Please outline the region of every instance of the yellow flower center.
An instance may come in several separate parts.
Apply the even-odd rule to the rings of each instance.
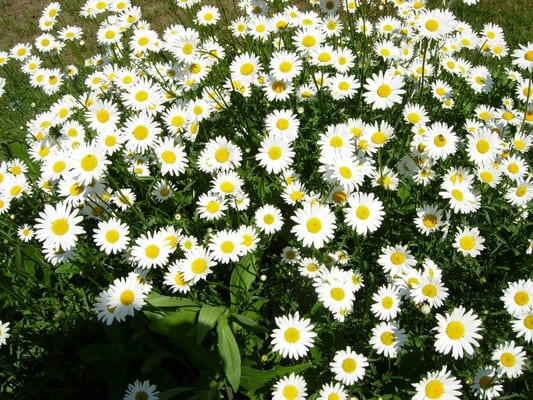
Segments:
[[[120,295],[120,301],[122,304],[127,306],[128,305],[132,304],[135,298],[135,295],[133,291],[129,289],[126,289],[122,291]]]
[[[231,241],[228,240],[221,243],[220,248],[221,249],[223,253],[228,254],[232,253],[234,251],[235,247],[234,243]]]
[[[309,48],[309,47],[313,47],[316,43],[316,39],[314,36],[308,35],[302,39],[302,42],[303,46]]]
[[[307,231],[314,234],[319,233],[322,227],[322,224],[319,218],[313,217],[307,221],[306,225]]]
[[[525,291],[517,291],[514,296],[514,300],[517,305],[522,306],[528,304],[529,300],[529,296],[527,292]]]
[[[430,19],[426,21],[425,26],[425,27],[428,31],[433,32],[437,31],[439,28],[439,24],[437,20],[434,19]]]
[[[339,169],[339,172],[342,177],[346,179],[350,179],[352,177],[352,173],[351,169],[345,166],[341,166]]]
[[[386,331],[381,334],[380,339],[383,344],[387,346],[389,346],[393,344],[395,340],[395,335],[391,332],[390,331]]]
[[[533,330],[533,315],[528,315],[528,316],[524,318],[523,323],[524,323],[524,327],[529,330]]]
[[[392,92],[392,88],[388,85],[387,84],[383,84],[378,87],[377,92],[378,96],[382,97],[380,98],[385,98],[389,96]]]
[[[463,337],[465,330],[464,326],[461,322],[457,321],[452,321],[447,325],[446,329],[446,333],[449,338],[453,340],[457,340]]]
[[[382,300],[381,305],[382,303],[383,308],[388,309],[389,309],[393,306],[394,302],[392,297],[390,296],[385,296]]]
[[[288,120],[284,118],[281,118],[276,121],[276,127],[280,130],[287,130],[289,126],[289,122]]]
[[[107,123],[110,117],[110,113],[107,110],[103,109],[97,111],[96,116],[97,120],[101,123]]]
[[[453,198],[458,201],[462,201],[464,197],[463,193],[458,189],[453,189],[451,193]]]
[[[268,151],[268,155],[270,159],[274,160],[278,160],[282,155],[282,151],[280,147],[278,146],[272,146]]]
[[[154,244],[151,244],[146,247],[145,252],[146,257],[151,258],[149,259],[154,259],[158,257],[160,252],[159,246],[158,246]]]
[[[118,231],[114,229],[110,229],[110,230],[106,232],[105,236],[105,240],[110,243],[115,243],[119,240],[120,236]]]
[[[434,136],[434,144],[438,147],[443,147],[446,145],[447,141],[445,136],[441,134]]]
[[[473,237],[468,235],[464,235],[466,236],[461,237],[459,243],[461,248],[468,251],[473,249],[475,246],[475,241]]]
[[[202,274],[207,268],[207,263],[205,259],[201,258],[196,258],[191,264],[191,269],[194,274]]]
[[[300,337],[300,333],[298,329],[293,327],[290,327],[285,330],[284,335],[284,339],[289,343],[295,343],[299,341]]]
[[[530,62],[533,62],[533,50],[530,50],[526,52],[524,56],[525,59]]]
[[[519,172],[519,166],[515,163],[510,163],[507,168],[510,173],[515,174]]]
[[[425,387],[425,395],[430,399],[439,399],[444,393],[444,386],[440,381],[436,380],[431,380],[433,381],[428,382]]]
[[[217,162],[222,163],[226,162],[229,158],[229,153],[227,149],[222,147],[220,148],[218,148],[215,153],[215,158]]]
[[[249,62],[246,62],[245,64],[244,62],[240,68],[240,73],[245,76],[251,75],[254,71],[254,69],[255,69],[253,64]]]
[[[97,166],[98,162],[98,158],[93,154],[88,154],[83,157],[80,164],[82,169],[85,171],[89,172],[94,170]]]
[[[489,183],[493,181],[493,174],[489,171],[483,171],[480,173],[480,177],[483,182]]]
[[[344,299],[345,295],[345,290],[339,287],[335,287],[330,290],[330,297],[336,301],[340,301]]]
[[[174,152],[170,150],[164,150],[161,155],[162,160],[166,163],[169,164],[173,164],[176,160],[176,156]]]
[[[356,210],[356,215],[358,219],[362,220],[366,220],[370,215],[370,210],[367,206],[363,205],[359,205]]]
[[[351,373],[355,371],[357,367],[357,364],[355,359],[351,358],[345,358],[347,359],[343,360],[341,365],[344,372],[345,371],[347,373]]]
[[[206,208],[208,212],[213,214],[219,211],[220,207],[220,204],[216,201],[209,201],[206,206]]]
[[[287,73],[291,71],[293,67],[292,68],[292,63],[288,61],[282,61],[279,66],[279,70],[284,73]]]
[[[148,92],[144,90],[141,90],[137,92],[134,97],[135,97],[135,100],[139,102],[143,102],[147,100],[148,98]]]
[[[476,146],[477,151],[482,154],[486,153],[490,148],[490,144],[489,143],[486,139],[481,139],[477,141]]]
[[[338,136],[332,136],[330,140],[330,146],[335,148],[339,148],[343,146],[343,141],[342,137]]]
[[[429,298],[432,298],[436,296],[437,292],[437,291],[436,287],[432,284],[426,284],[422,289],[422,291],[423,295]]]
[[[395,265],[400,265],[404,263],[405,261],[405,257],[403,253],[399,252],[393,252],[390,256],[390,261]]]
[[[284,387],[283,392],[283,397],[287,400],[293,400],[297,398],[298,396],[298,389],[293,385],[288,385]]]
[[[371,141],[375,144],[379,145],[384,143],[387,139],[387,135],[383,132],[382,131],[378,131],[378,132],[373,133],[371,137]]]
[[[137,125],[133,130],[133,136],[138,140],[142,140],[146,139],[149,133],[149,131],[147,127],[143,125]]]
[[[512,353],[508,352],[504,352],[500,357],[500,362],[506,367],[510,367],[514,366],[516,362],[516,358],[515,357]]]
[[[59,173],[63,171],[66,167],[66,163],[63,161],[57,161],[57,162],[53,164],[52,169],[55,173]]]

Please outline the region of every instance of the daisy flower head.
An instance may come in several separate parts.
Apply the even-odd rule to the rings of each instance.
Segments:
[[[209,251],[201,246],[197,246],[185,255],[185,259],[181,260],[182,265],[181,269],[183,273],[183,279],[191,284],[194,284],[201,280],[205,280],[208,274],[212,272],[212,268],[216,264],[212,256]]]
[[[490,400],[495,399],[499,397],[503,389],[503,385],[499,382],[496,369],[489,367],[481,367],[476,371],[473,382],[470,388],[473,393],[477,398],[486,400]]]
[[[519,316],[515,316],[512,322],[512,330],[516,333],[517,337],[524,337],[524,340],[528,343],[533,342],[533,311],[529,311],[528,313],[525,313]]]
[[[424,154],[426,154],[433,159],[437,160],[446,158],[456,152],[458,139],[457,135],[453,132],[453,128],[442,122],[436,122],[430,126],[430,127],[423,135],[422,143],[424,146]]]
[[[184,275],[183,268],[184,266],[182,262],[177,261],[170,264],[165,274],[163,283],[170,288],[170,290],[174,293],[186,294],[190,291],[192,286],[193,286],[191,282],[184,279]]]
[[[214,260],[226,265],[231,262],[237,262],[246,250],[245,246],[242,243],[243,241],[241,236],[238,232],[229,230],[222,230],[213,234],[210,238],[208,248]]]
[[[349,197],[348,201],[348,205],[345,209],[345,216],[346,224],[357,232],[358,234],[363,235],[376,231],[381,225],[385,213],[383,207],[383,203],[372,193],[368,193],[356,192]]]
[[[514,50],[512,54],[513,59],[512,63],[518,67],[525,70],[533,71],[533,42],[528,42],[527,45],[520,44],[519,48]]]
[[[406,268],[410,268],[415,266],[417,262],[409,250],[407,245],[398,244],[393,246],[386,246],[381,249],[381,253],[376,262],[382,267],[384,271],[392,276],[402,273]]]
[[[449,10],[437,9],[430,10],[428,9],[421,12],[416,21],[419,32],[424,38],[431,39],[441,39],[452,32],[455,28],[456,22],[455,16]]]
[[[225,199],[215,194],[211,193],[203,193],[197,200],[198,211],[201,218],[209,221],[218,219],[222,217],[227,209],[227,205]]]
[[[152,384],[147,380],[144,381],[136,380],[134,382],[129,384],[124,394],[123,400],[140,400],[138,399],[147,400],[159,400],[159,392],[156,386]]]
[[[352,350],[349,345],[346,349],[337,351],[332,362],[330,364],[331,371],[335,376],[336,380],[348,386],[353,385],[354,383],[363,379],[366,371],[366,367],[369,365],[367,357]]]
[[[233,169],[240,166],[242,155],[241,149],[223,136],[218,136],[207,142],[200,156],[198,162],[200,169],[209,173],[220,170],[226,170]]]
[[[447,366],[444,366],[441,370],[428,373],[428,375],[419,382],[413,385],[416,392],[412,399],[413,400],[441,399],[442,400],[461,400],[461,382],[451,374],[451,372],[447,370]]]
[[[313,330],[314,326],[308,318],[300,318],[298,311],[294,314],[275,318],[276,326],[271,335],[273,347],[273,351],[281,354],[283,358],[298,359],[305,356],[313,345],[316,334]]]
[[[263,232],[267,234],[272,234],[282,229],[284,221],[281,211],[276,207],[269,204],[265,204],[258,209],[255,213],[254,218],[256,226]]]
[[[147,294],[142,285],[135,276],[129,276],[126,278],[117,278],[110,286],[108,290],[108,296],[107,303],[108,307],[113,309],[117,320],[122,320],[127,316],[133,316],[135,311],[141,310],[144,304]]]
[[[289,168],[292,164],[295,153],[289,140],[284,136],[277,134],[269,134],[262,141],[255,158],[259,163],[263,167],[271,174],[278,174]]]
[[[497,363],[497,372],[499,376],[505,376],[509,378],[515,378],[523,374],[523,371],[526,366],[527,356],[526,352],[522,346],[516,346],[514,341],[510,341],[499,344],[493,351],[491,359]]]
[[[383,110],[392,107],[394,104],[402,102],[402,96],[405,92],[403,88],[404,84],[403,77],[395,75],[389,70],[384,72],[380,70],[378,74],[373,73],[372,77],[368,77],[363,87],[366,90],[363,95],[367,104],[371,105],[372,109],[377,110],[375,109]]]
[[[241,191],[244,182],[237,172],[231,170],[219,172],[214,178],[211,183],[211,190],[222,197],[232,196]]]
[[[400,296],[399,288],[391,284],[380,287],[372,296],[373,303],[371,307],[371,311],[378,319],[386,321],[395,319],[401,311],[402,300]]]
[[[34,229],[27,224],[24,224],[18,228],[17,231],[17,235],[20,240],[24,242],[29,242],[33,237],[35,233]]]
[[[299,53],[304,54],[308,54],[312,50],[322,45],[326,37],[324,32],[317,27],[311,27],[305,26],[300,28],[293,34],[293,43]]]
[[[501,151],[501,141],[498,134],[487,128],[481,128],[467,136],[467,153],[470,160],[479,165],[493,162]]]
[[[477,227],[472,228],[467,226],[462,228],[458,227],[454,240],[453,247],[459,251],[465,256],[469,256],[474,257],[478,256],[485,247],[483,244],[485,240],[481,235]]]
[[[501,169],[503,173],[513,181],[518,181],[527,177],[528,171],[528,165],[525,159],[518,155],[511,155],[501,161]]]
[[[323,279],[328,272],[322,268],[315,278],[314,283],[318,297],[318,298],[329,311],[333,313],[342,313],[346,314],[351,312],[355,298],[355,289],[351,277],[336,279]]]
[[[121,95],[122,100],[124,105],[130,109],[135,111],[144,112],[149,115],[152,115],[161,110],[163,104],[165,100],[164,92],[159,85],[151,81],[147,78],[138,78],[135,82],[130,85],[126,89]]]
[[[421,207],[417,208],[416,212],[416,216],[414,221],[417,228],[419,232],[425,235],[428,235],[440,229],[443,223],[443,211],[435,205],[428,204]]]
[[[346,390],[342,384],[338,382],[333,383],[327,383],[323,384],[320,390],[318,395],[317,400],[348,400],[348,394]]]
[[[433,308],[439,308],[444,304],[444,300],[448,297],[448,290],[439,278],[428,276],[430,275],[423,275],[419,283],[410,290],[410,294],[415,304],[426,304]]]
[[[441,197],[448,200],[450,207],[454,213],[458,213],[467,214],[472,213],[478,210],[480,206],[480,195],[474,192],[470,184],[465,180],[457,180],[454,182],[446,181],[440,186],[443,190],[439,193]]]
[[[129,232],[129,225],[122,223],[118,218],[112,217],[106,221],[100,221],[93,234],[93,238],[99,249],[107,254],[116,254],[126,250],[130,241]]]
[[[293,142],[298,136],[298,131],[300,124],[300,122],[292,110],[288,109],[277,109],[267,115],[265,119],[265,125],[268,135],[274,134],[284,138],[289,142]]]
[[[136,239],[131,251],[131,257],[134,263],[139,267],[145,269],[150,269],[163,266],[167,263],[170,252],[170,248],[165,245],[165,237],[159,232],[148,232],[143,234]]]
[[[185,151],[185,146],[181,143],[170,137],[168,137],[154,141],[153,149],[159,163],[162,175],[178,176],[183,173],[184,173],[188,165],[187,155]]]
[[[81,144],[73,150],[70,157],[69,170],[80,185],[86,186],[87,185],[92,184],[103,176],[111,162],[106,156],[106,149],[96,144]]]
[[[529,202],[533,199],[533,180],[530,176],[525,179],[519,179],[512,184],[512,185],[508,187],[504,196],[505,200],[511,205],[527,211],[527,206]]]
[[[514,282],[510,282],[500,298],[504,303],[505,310],[513,317],[519,317],[532,311],[533,311],[533,280],[529,279],[525,280],[521,279]]]
[[[481,328],[481,321],[477,315],[471,310],[466,311],[464,307],[460,306],[453,309],[451,313],[441,314],[436,315],[437,321],[437,325],[434,329],[437,333],[436,335],[435,348],[439,353],[448,354],[451,352],[454,359],[463,358],[465,352],[469,356],[474,355],[475,349],[480,346],[478,340],[482,338],[479,332]]]
[[[136,195],[132,190],[128,188],[123,188],[125,189],[120,189],[112,195],[111,200],[120,210],[125,211],[135,203],[136,199]]]
[[[291,218],[295,223],[291,231],[304,246],[316,248],[321,248],[333,238],[336,226],[335,221],[335,216],[329,207],[318,203],[306,202],[303,207],[296,210],[295,215]]]
[[[269,63],[270,73],[275,79],[281,80],[285,80],[289,81],[295,78],[299,75],[302,70],[303,66],[302,62],[298,55],[284,50],[273,52]]]
[[[5,345],[7,340],[10,336],[10,332],[9,334],[10,329],[9,327],[10,323],[8,322],[4,322],[0,321],[0,346]]]
[[[83,221],[83,217],[79,215],[79,211],[73,208],[65,202],[60,202],[55,205],[46,204],[44,210],[40,212],[35,224],[34,223],[35,233],[35,237],[42,242],[45,247],[49,247],[60,248],[64,251],[72,249],[77,243],[78,236],[85,232],[84,228],[79,225]]]
[[[217,7],[207,5],[203,5],[198,11],[196,15],[196,20],[198,24],[203,26],[212,25],[216,24],[220,18],[220,13]]]
[[[253,83],[258,75],[261,71],[260,59],[256,56],[248,53],[244,53],[239,55],[232,61],[230,65],[230,69],[233,81],[241,82],[244,84],[248,84]]]
[[[360,87],[360,83],[356,78],[351,75],[346,74],[338,73],[328,80],[327,85],[330,94],[334,100],[341,100],[346,98],[351,99],[356,93],[356,92]]]
[[[290,375],[280,378],[275,384],[272,393],[272,400],[305,400],[307,397],[307,384],[303,377],[297,374],[291,373]]]
[[[395,322],[381,322],[372,329],[372,335],[370,340],[370,344],[377,353],[378,354],[382,354],[386,357],[391,358],[396,358],[399,352],[407,340],[407,335],[404,329],[403,329]]]

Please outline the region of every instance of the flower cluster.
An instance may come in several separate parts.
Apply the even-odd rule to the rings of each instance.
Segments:
[[[517,254],[531,253],[531,243],[525,235],[533,192],[533,180],[528,160],[533,142],[533,43],[510,52],[500,27],[487,23],[479,33],[445,9],[430,9],[415,0],[385,2],[380,8],[365,1],[312,1],[309,9],[258,0],[238,2],[239,16],[229,21],[222,9],[190,0],[176,2],[191,17],[190,26],[175,23],[158,31],[130,1],[87,1],[80,15],[98,21],[96,43],[101,52],[84,60],[84,66],[48,67],[45,60],[62,55],[70,45],[79,46],[84,31],[76,26],[57,27],[60,3],[50,3],[40,18],[41,35],[32,43],[20,43],[0,56],[0,66],[17,62],[32,86],[53,98],[48,108],[29,119],[25,141],[28,157],[0,162],[0,215],[43,204],[22,217],[17,230],[20,241],[40,246],[46,260],[56,266],[89,258],[108,264],[113,280],[95,296],[93,307],[97,319],[109,326],[141,312],[151,292],[224,303],[225,294],[216,296],[238,265],[258,264],[274,287],[294,278],[308,301],[326,309],[327,321],[307,309],[286,303],[265,322],[271,334],[265,345],[280,359],[306,359],[314,347],[323,350],[319,375],[329,380],[309,388],[303,374],[290,372],[271,384],[272,399],[304,399],[311,390],[321,399],[345,399],[358,391],[375,359],[397,360],[418,345],[417,335],[428,335],[429,358],[444,366],[405,388],[415,399],[460,399],[464,391],[454,360],[477,357],[471,392],[478,398],[495,398],[503,389],[502,383],[522,376],[527,355],[522,345],[532,342],[533,282],[515,274],[500,298],[513,321],[503,342],[489,337],[490,355],[479,354],[488,329],[481,304],[460,298],[464,276],[475,277],[506,244],[495,230],[514,225]],[[321,336],[363,320],[368,333],[348,334],[331,349],[321,349]],[[158,398],[155,386],[137,381],[127,389],[126,398]],[[467,59],[473,54],[491,62],[512,61],[495,73],[485,64],[475,65]],[[0,345],[8,332],[0,323]]]

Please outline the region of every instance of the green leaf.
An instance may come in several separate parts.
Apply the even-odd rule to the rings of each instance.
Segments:
[[[173,338],[178,338],[190,336],[193,336],[196,328],[196,320],[198,312],[198,308],[194,309],[188,308],[182,308],[177,311],[171,313],[157,320],[153,321],[148,325],[150,329],[165,336]]]
[[[240,384],[241,374],[241,360],[239,348],[230,326],[229,326],[227,318],[224,316],[217,322],[218,346],[219,353],[222,360],[224,372],[234,392],[237,392]]]
[[[397,191],[398,196],[399,196],[402,203],[405,203],[409,197],[410,196],[410,192],[408,187],[404,185],[400,185]]]
[[[196,337],[196,343],[199,344],[202,342],[209,330],[211,330],[215,325],[218,319],[223,313],[224,309],[220,307],[215,307],[208,305],[203,305],[200,310],[198,314],[197,328]]]
[[[236,321],[235,322],[242,326],[258,332],[267,332],[268,330],[264,327],[262,326],[256,321],[243,315],[233,313],[229,316]]]
[[[151,292],[146,298],[147,303],[155,307],[174,307],[199,308],[200,306],[196,303],[191,300],[174,296],[166,296],[155,292]]]
[[[188,392],[194,389],[193,387],[179,387],[181,388],[176,388],[167,390],[159,394],[159,399],[162,400],[170,400],[174,398],[178,395],[184,393]]]
[[[290,374],[291,373],[298,373],[303,371],[312,366],[312,363],[308,362],[292,366],[278,366],[269,370],[261,370],[246,366],[242,368],[241,385],[244,389],[252,393],[263,386],[268,382],[281,376]]]
[[[242,258],[241,262],[233,269],[230,280],[230,292],[231,304],[233,308],[237,304],[242,303],[246,298],[249,290],[257,275],[257,267],[254,256],[250,254]]]

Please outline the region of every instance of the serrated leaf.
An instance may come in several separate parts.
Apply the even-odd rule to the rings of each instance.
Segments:
[[[197,328],[196,337],[196,343],[199,344],[202,342],[209,330],[211,330],[215,325],[218,319],[223,313],[224,309],[220,307],[215,307],[208,305],[203,305],[200,310],[198,314]]]
[[[239,348],[231,328],[228,323],[227,317],[223,316],[219,320],[217,324],[218,346],[219,354],[221,358],[225,375],[234,392],[237,392],[240,385],[241,373],[241,360]]]

